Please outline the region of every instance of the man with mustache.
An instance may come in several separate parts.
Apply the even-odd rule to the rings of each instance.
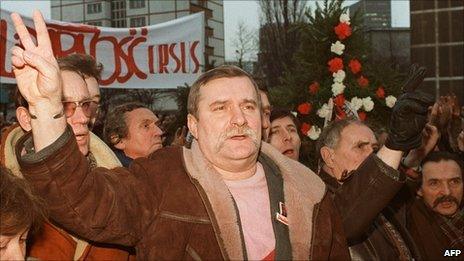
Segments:
[[[105,141],[114,149],[116,155],[124,167],[128,167],[133,160],[140,157],[147,157],[154,152],[162,147],[162,139],[163,131],[159,128],[160,120],[152,111],[142,104],[133,102],[131,103],[121,104],[110,110],[106,116],[104,128],[103,132]]]
[[[432,152],[422,161],[422,175],[420,188],[417,193],[420,198],[416,198],[408,212],[408,228],[422,254],[423,260],[436,260],[449,259],[449,257],[444,256],[445,250],[455,249],[464,250],[464,219],[463,196],[463,162],[457,155],[447,152]]]
[[[16,48],[11,59],[19,89],[30,105],[30,111],[38,117],[32,124],[32,134],[27,137],[33,139],[36,153],[24,155],[19,160],[24,175],[51,207],[51,216],[60,224],[84,237],[98,242],[113,243],[136,247],[137,258],[143,260],[179,260],[183,259],[208,260],[305,260],[347,260],[349,256],[341,223],[330,197],[325,197],[325,185],[313,172],[297,162],[290,160],[268,144],[261,142],[261,114],[259,93],[253,80],[244,70],[231,66],[219,67],[204,73],[192,85],[188,100],[188,127],[195,139],[190,149],[183,147],[169,147],[133,161],[129,168],[97,168],[91,171],[78,149],[70,128],[62,115],[61,93],[62,84],[46,27],[40,12],[35,12],[33,16],[38,42],[37,46],[32,40],[19,15],[11,15],[24,48]]]

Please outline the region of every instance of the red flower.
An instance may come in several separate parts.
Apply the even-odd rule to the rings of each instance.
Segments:
[[[301,131],[303,135],[307,135],[307,134],[311,128],[311,125],[305,122],[303,123],[302,123],[301,127]]]
[[[344,23],[339,23],[334,29],[335,32],[340,40],[343,40],[351,35],[352,31],[351,27],[348,24]]]
[[[337,57],[332,59],[328,62],[329,67],[329,71],[333,73],[337,73],[336,72],[343,69],[344,68],[343,64],[343,60],[340,58]]]
[[[340,110],[337,115],[337,119],[345,119],[346,117],[346,112],[344,110]]]
[[[306,102],[307,103],[303,103],[299,105],[297,109],[300,114],[305,115],[309,114],[311,112],[312,106],[311,104]]]
[[[357,81],[360,87],[364,87],[368,86],[369,82],[369,80],[363,76],[360,76]]]
[[[336,111],[336,119],[338,120],[347,118],[346,117],[346,112],[340,107],[335,107]]]
[[[356,59],[352,59],[352,61],[351,59],[348,66],[350,67],[350,68],[353,74],[358,74],[356,73],[360,72],[362,67],[360,62]]]
[[[367,114],[365,112],[361,111],[362,112],[358,112],[358,115],[361,121],[365,121],[367,118]]]
[[[377,97],[382,99],[385,98],[385,91],[383,87],[381,86],[377,89],[376,93]]]
[[[339,107],[342,107],[343,106],[345,102],[345,98],[343,94],[340,94],[336,96],[334,100],[333,100],[335,104]]]
[[[316,82],[312,83],[309,87],[309,90],[310,94],[315,95],[319,90],[320,86],[318,82]]]

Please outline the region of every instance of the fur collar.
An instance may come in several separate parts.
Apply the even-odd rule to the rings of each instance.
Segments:
[[[15,146],[18,141],[22,136],[26,134],[17,123],[14,125],[10,126],[10,128],[4,132],[2,136],[1,151],[1,161],[4,166],[10,170],[15,176],[19,177],[23,177],[20,171],[20,167],[15,154]]]
[[[95,158],[98,167],[104,167],[110,169],[122,166],[119,160],[115,154],[109,147],[106,143],[105,143],[97,136],[94,133],[90,132],[90,146],[89,150],[93,155]]]
[[[18,141],[25,133],[20,127],[19,125],[15,125],[6,131],[5,132],[2,138],[1,151],[1,161],[7,168],[11,170],[13,174],[19,177],[22,177],[17,159],[15,155],[15,148]],[[89,149],[92,153],[95,158],[98,167],[113,168],[117,167],[122,166],[113,151],[97,136],[90,131],[91,136],[90,139],[90,145]]]
[[[309,258],[310,254],[313,223],[313,214],[314,206],[321,201],[325,193],[325,185],[316,174],[298,162],[290,159],[268,144],[263,142],[260,152],[270,158],[278,166],[284,182],[284,193],[289,223],[289,232],[292,249],[292,258],[296,260]],[[183,153],[185,168],[202,196],[205,205],[212,222],[224,259],[241,260],[245,259],[239,224],[239,218],[234,205],[233,199],[220,175],[204,157],[196,141],[193,141],[191,149],[183,148]]]

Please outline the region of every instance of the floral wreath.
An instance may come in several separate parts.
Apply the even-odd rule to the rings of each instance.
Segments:
[[[352,35],[352,30],[350,23],[350,18],[348,14],[344,13],[339,16],[339,24],[334,27],[334,32],[337,36],[339,40],[331,44],[330,51],[337,55],[328,61],[328,71],[333,75],[333,83],[331,87],[333,96],[317,110],[317,115],[321,118],[325,119],[324,123],[324,127],[332,120],[333,112],[335,112],[335,119],[342,119],[348,116],[353,116],[363,121],[367,119],[367,114],[374,109],[374,102],[370,96],[362,98],[358,97],[352,97],[350,101],[347,101],[344,95],[345,86],[344,82],[346,75],[343,62],[343,54],[345,50],[345,46],[342,42]],[[349,70],[357,79],[357,84],[362,88],[369,86],[369,81],[362,73],[362,65],[358,59],[352,58],[348,64]],[[321,128],[315,124],[313,125],[307,122],[303,122],[301,126],[301,132],[312,140],[317,140],[321,132]],[[376,96],[380,99],[385,99],[385,103],[387,107],[392,108],[396,102],[396,98],[392,95],[385,97],[385,88],[380,85],[376,91]],[[300,115],[309,115],[312,110],[313,105],[308,102],[298,105],[297,110]],[[320,84],[316,81],[309,85],[309,94],[314,95],[320,90]]]

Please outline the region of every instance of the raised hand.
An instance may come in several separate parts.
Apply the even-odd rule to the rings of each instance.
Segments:
[[[50,38],[43,18],[40,12],[34,10],[33,17],[37,37],[37,44],[34,43],[29,33],[20,16],[14,12],[11,16],[17,33],[24,48],[16,47],[12,48],[12,55],[11,60],[19,91],[27,101],[29,105],[29,110],[31,117],[31,124],[35,151],[38,152],[56,141],[64,132],[66,128],[66,120],[63,116],[62,93],[62,81],[59,67],[53,53]]]
[[[394,150],[407,151],[419,147],[421,144],[421,133],[424,128],[427,121],[427,108],[433,104],[433,96],[422,91],[419,87],[426,75],[426,69],[417,65],[413,65],[410,70],[409,75],[402,87],[404,94],[400,96],[398,100],[393,108],[391,117],[389,134],[385,144],[388,148]]]
[[[44,19],[39,11],[34,11],[33,17],[37,38],[37,44],[34,43],[29,33],[20,16],[16,12],[11,15],[17,33],[24,48],[16,46],[11,49],[12,55],[11,60],[18,87],[21,93],[29,104],[30,109],[33,113],[37,106],[48,108],[54,113],[61,109],[61,98],[62,92],[60,71],[56,60],[53,54],[51,43]]]

